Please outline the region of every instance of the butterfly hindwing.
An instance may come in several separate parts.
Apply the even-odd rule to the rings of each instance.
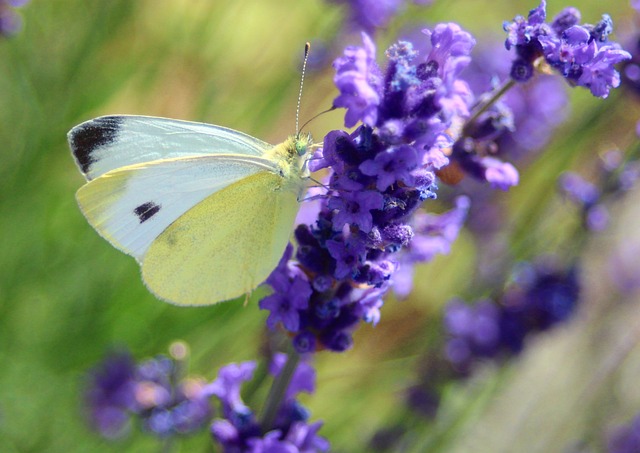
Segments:
[[[247,134],[223,127],[202,123],[147,116],[116,115],[99,117],[85,122],[73,128],[68,134],[68,141],[78,166],[88,182],[112,170],[127,166],[164,159],[200,156],[220,153],[261,156],[272,146]]]
[[[283,189],[283,177],[271,172],[260,171],[211,195],[191,209],[173,223],[152,243],[143,259],[142,268],[143,279],[151,291],[163,300],[183,305],[205,305],[235,298],[249,292],[265,280],[278,263],[289,239],[298,207],[297,196],[294,191]]]
[[[210,155],[199,157],[170,159],[135,165],[113,170],[89,182],[78,190],[77,199],[82,211],[89,222],[101,235],[119,249],[141,261],[150,245],[169,226],[197,204],[224,188],[258,172],[268,172],[270,162],[255,157],[226,155]]]

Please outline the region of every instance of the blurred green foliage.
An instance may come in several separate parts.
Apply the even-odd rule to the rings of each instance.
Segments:
[[[276,143],[292,132],[303,42],[331,44],[340,29],[342,10],[319,0],[137,0],[32,0],[22,11],[25,27],[16,37],[0,41],[0,359],[0,451],[158,451],[158,441],[140,434],[112,445],[88,430],[81,407],[84,373],[114,346],[128,346],[139,359],[164,352],[172,341],[183,338],[191,347],[191,371],[211,379],[223,363],[259,358],[266,315],[257,309],[258,294],[245,306],[238,302],[203,308],[178,308],[156,300],[144,289],[136,263],[107,244],[88,225],[75,205],[74,192],[83,182],[66,147],[65,132],[81,121],[106,113],[146,114],[204,121],[232,127]],[[617,306],[606,286],[600,255],[625,231],[622,225],[619,232],[599,239],[588,254],[587,304],[582,316],[568,327],[538,339],[520,361],[503,370],[488,369],[470,383],[453,385],[446,393],[441,416],[435,423],[406,420],[421,427],[415,441],[419,451],[556,451],[582,439],[595,439],[609,418],[622,420],[640,410],[640,392],[628,383],[640,360],[637,343],[638,302]],[[454,293],[472,297],[475,251],[471,237],[463,234],[450,256],[440,257],[420,271],[416,292],[407,302],[388,301],[379,327],[363,326],[352,351],[344,354],[319,354],[317,394],[303,398],[337,451],[367,451],[367,441],[377,428],[408,417],[402,403],[402,391],[415,379],[416,361],[437,333],[438,308]],[[532,252],[559,250],[570,233],[570,214],[553,199],[555,177],[565,168],[586,166],[600,151],[628,144],[638,107],[619,95],[602,102],[582,93],[573,93],[574,114],[547,152],[523,174],[522,185],[499,199],[510,208],[509,228],[515,248],[527,259]],[[402,27],[455,20],[474,33],[500,34],[502,21],[530,10],[535,2],[513,1],[476,2],[471,0],[436,1],[432,8],[414,6],[378,38],[387,44]],[[330,62],[343,43],[328,48],[328,61],[309,75],[303,100],[302,119],[329,107],[333,94]],[[318,140],[330,129],[341,127],[340,113],[330,113],[309,126]],[[206,432],[178,444],[178,451],[210,451]],[[603,3],[592,0],[579,5],[585,21],[598,21]],[[605,5],[615,21],[624,22],[628,7],[623,1]],[[565,5],[555,3],[550,8],[551,16]]]

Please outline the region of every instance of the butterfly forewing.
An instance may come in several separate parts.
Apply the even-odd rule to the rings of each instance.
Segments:
[[[131,165],[165,159],[188,157],[216,154],[238,154],[254,156],[261,156],[273,146],[247,134],[220,126],[156,117],[119,115],[99,117],[85,122],[73,128],[68,134],[68,140],[78,167],[89,181],[112,170]]]
[[[267,168],[272,165],[269,161],[255,157],[228,155],[211,155],[192,158],[169,159],[134,165],[111,171],[89,182],[78,191],[77,198],[82,211],[89,222],[101,235],[119,249],[141,261],[151,243],[173,222],[207,197],[232,184]]]

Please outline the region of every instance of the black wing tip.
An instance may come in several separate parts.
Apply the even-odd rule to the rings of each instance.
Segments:
[[[68,134],[68,141],[73,154],[82,172],[86,175],[89,171],[91,166],[95,161],[93,154],[96,149],[114,142],[117,139],[118,133],[124,120],[123,116],[115,116],[104,116],[93,119],[80,124],[71,129]]]

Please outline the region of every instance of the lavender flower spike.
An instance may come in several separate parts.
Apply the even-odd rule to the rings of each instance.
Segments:
[[[306,424],[310,413],[296,401],[295,397],[301,392],[312,393],[315,389],[315,372],[311,365],[303,362],[299,363],[294,373],[284,399],[281,403],[274,423],[266,433],[260,425],[254,413],[240,398],[240,388],[243,383],[251,379],[256,366],[255,362],[246,362],[238,364],[231,364],[221,368],[218,377],[209,387],[210,393],[218,398],[223,408],[222,418],[215,419],[211,425],[211,435],[221,445],[224,452],[246,452],[263,453],[270,452],[297,453],[306,452],[311,453],[329,450],[329,442],[316,434],[323,423]],[[269,374],[276,375],[282,371],[286,358],[285,354],[277,354],[269,368]]]
[[[566,8],[556,17],[550,25],[544,23],[546,5],[544,0],[530,14],[526,21],[520,16],[515,18],[513,22],[505,24],[504,29],[509,33],[505,44],[508,49],[515,47],[517,56],[513,63],[511,74],[513,79],[520,82],[528,80],[533,73],[533,63],[541,56],[573,86],[582,86],[590,89],[591,93],[596,97],[607,98],[611,88],[619,87],[621,75],[615,70],[614,65],[631,58],[631,54],[621,49],[617,43],[609,41],[608,36],[613,32],[613,23],[609,15],[605,14],[596,25],[586,24],[580,25],[580,12],[574,8]]]
[[[296,227],[295,235],[298,245],[295,258],[289,266],[279,266],[268,281],[278,295],[261,303],[261,307],[270,309],[269,324],[279,323],[293,338],[293,345],[299,353],[317,352],[324,349],[339,352],[349,349],[353,343],[352,333],[361,321],[377,324],[384,296],[392,284],[401,257],[394,254],[414,242],[412,218],[423,202],[435,197],[435,168],[447,163],[442,148],[453,143],[448,131],[452,124],[468,114],[473,98],[467,83],[457,76],[470,61],[469,52],[475,43],[473,37],[456,24],[437,24],[430,33],[431,52],[421,59],[410,41],[398,41],[385,52],[387,63],[384,76],[374,61],[375,48],[368,36],[363,34],[364,47],[350,47],[334,63],[336,85],[340,92],[333,105],[346,107],[345,125],[362,124],[354,132],[332,131],[325,137],[323,151],[314,154],[313,169],[329,167],[326,196],[321,199],[316,221]],[[287,312],[298,323],[290,322],[279,311],[282,307],[280,295],[289,292],[297,273],[303,272],[312,289],[305,308],[289,306]],[[426,235],[446,237],[449,242],[459,229],[443,227]],[[467,207],[460,206],[456,211],[463,214],[450,222],[460,224]],[[439,250],[448,249],[443,242]]]
[[[333,67],[337,70],[333,81],[341,93],[334,101],[333,106],[346,108],[345,127],[354,127],[359,120],[370,126],[374,126],[378,118],[377,109],[381,101],[380,90],[382,83],[382,77],[379,69],[375,61],[375,45],[367,34],[363,32],[362,36],[364,47],[349,46],[345,49],[343,57],[336,59]]]

